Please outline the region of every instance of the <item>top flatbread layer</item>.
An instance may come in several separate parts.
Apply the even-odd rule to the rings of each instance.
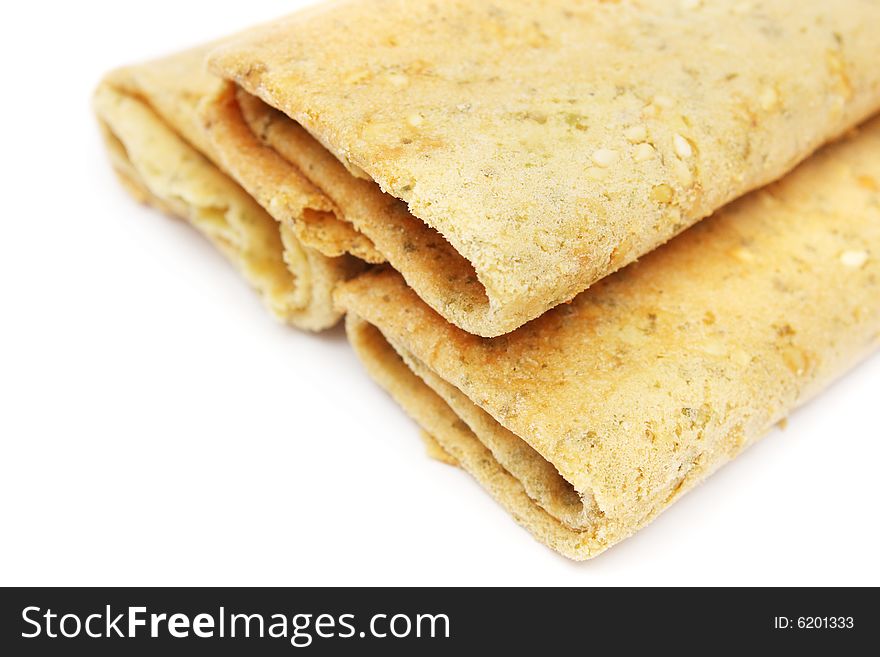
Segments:
[[[249,33],[212,54],[212,68],[300,123],[356,175],[366,175],[407,204],[412,214],[440,232],[474,267],[493,307],[506,309],[494,332],[505,332],[574,295],[745,192],[779,178],[819,146],[880,108],[880,3],[867,0],[778,0],[768,3],[721,0],[717,2],[522,0],[501,3],[417,0],[356,0],[312,8]]]

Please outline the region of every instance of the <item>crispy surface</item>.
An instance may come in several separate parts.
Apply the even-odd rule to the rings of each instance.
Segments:
[[[433,309],[470,332],[486,336],[502,334],[537,316],[653,248],[737,196],[783,175],[819,146],[880,107],[880,43],[874,29],[880,22],[880,4],[863,1],[780,0],[769,4],[724,0],[686,5],[665,0],[605,3],[552,0],[523,0],[501,4],[482,1],[356,0],[318,7],[251,32],[212,53],[212,68],[296,121],[346,166],[353,181],[371,177],[386,194],[403,200],[414,217],[437,231],[474,271],[480,287],[475,294],[467,276],[416,273],[437,252],[410,241],[408,254],[379,244],[366,227],[351,221]],[[392,220],[378,214],[373,221],[407,223],[397,209]]]
[[[472,266],[435,231],[411,215],[401,201],[384,193],[372,182],[351,175],[342,164],[299,125],[254,97],[230,85],[206,102],[205,110],[212,144],[225,168],[280,222],[293,219],[297,235],[303,243],[328,255],[351,254],[371,263],[389,262],[426,301],[451,321],[478,332],[489,311],[489,302]],[[294,180],[304,175],[317,189],[324,191],[333,208],[328,212],[300,212],[296,195],[289,192],[286,180],[292,176]]]
[[[342,284],[336,296],[349,313],[347,324],[352,341],[373,374],[447,451],[475,476],[538,538],[575,560],[589,558],[632,533],[880,344],[880,117],[840,143],[826,148],[779,182],[735,202],[665,246],[511,334],[491,339],[478,338],[448,324],[425,304],[388,268]],[[580,499],[581,513],[571,515],[571,491]]]
[[[224,253],[260,294],[275,317],[299,327],[316,331],[334,325],[342,315],[333,306],[331,293],[334,284],[360,268],[351,257],[331,258],[303,245],[294,233],[294,221],[279,224],[238,185],[216,166],[217,157],[205,132],[200,104],[224,84],[204,70],[204,60],[210,45],[142,65],[116,70],[105,78],[94,95],[94,105],[114,168],[127,189],[138,199],[190,222]],[[297,194],[290,203],[299,213],[330,209],[327,199],[302,178],[297,185],[289,185]]]

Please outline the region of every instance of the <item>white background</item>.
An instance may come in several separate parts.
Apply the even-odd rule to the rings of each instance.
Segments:
[[[877,465],[880,460],[880,358],[875,357],[792,417],[787,430],[774,432],[631,539],[589,563],[572,564],[534,541],[464,473],[426,458],[416,427],[366,376],[338,329],[316,337],[277,325],[231,267],[192,228],[132,203],[110,173],[89,108],[89,94],[105,69],[186,47],[285,12],[296,4],[264,0],[6,3],[0,11],[0,46],[4,68],[2,99],[2,237],[0,241],[0,584],[170,585],[491,584],[599,585],[652,584],[880,584]]]

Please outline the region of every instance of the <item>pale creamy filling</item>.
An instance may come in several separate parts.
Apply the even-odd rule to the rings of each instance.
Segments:
[[[164,122],[145,99],[106,90],[116,96],[110,104],[104,103],[99,110],[102,129],[113,166],[132,193],[168,213],[186,219],[237,264],[250,283],[259,291],[274,314],[284,320],[308,307],[311,301],[311,269],[306,252],[289,227],[280,225],[210,162]]]

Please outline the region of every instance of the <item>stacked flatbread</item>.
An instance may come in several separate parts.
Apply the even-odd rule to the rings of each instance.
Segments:
[[[349,337],[374,378],[464,467],[530,531],[563,554],[578,559],[591,557],[641,527],[688,489],[733,456],[880,344],[880,120],[874,120],[859,134],[820,153],[783,180],[729,206],[655,252],[511,334],[486,341],[450,325],[418,299],[395,272],[383,268],[343,285],[338,294],[346,310]]]
[[[537,538],[569,557],[587,559],[630,534],[878,345],[880,319],[880,119],[797,165],[814,151],[880,109],[880,5],[865,0],[689,3],[520,1],[505,3],[354,0],[311,9],[183,56],[111,74],[98,93],[98,109],[123,180],[195,223],[235,258],[276,309],[288,306],[316,320],[293,322],[319,329],[345,310],[349,337],[368,369],[430,435],[438,454],[463,466]],[[277,286],[311,290],[305,303],[278,304]],[[255,275],[264,262],[287,263],[278,278]],[[148,148],[163,126],[175,147]],[[287,250],[306,255],[309,267],[294,267]],[[715,211],[715,215],[659,249],[662,243]],[[734,202],[737,197],[786,175],[784,179]],[[337,308],[328,306],[328,290],[335,286]],[[266,227],[255,237],[241,225]]]

